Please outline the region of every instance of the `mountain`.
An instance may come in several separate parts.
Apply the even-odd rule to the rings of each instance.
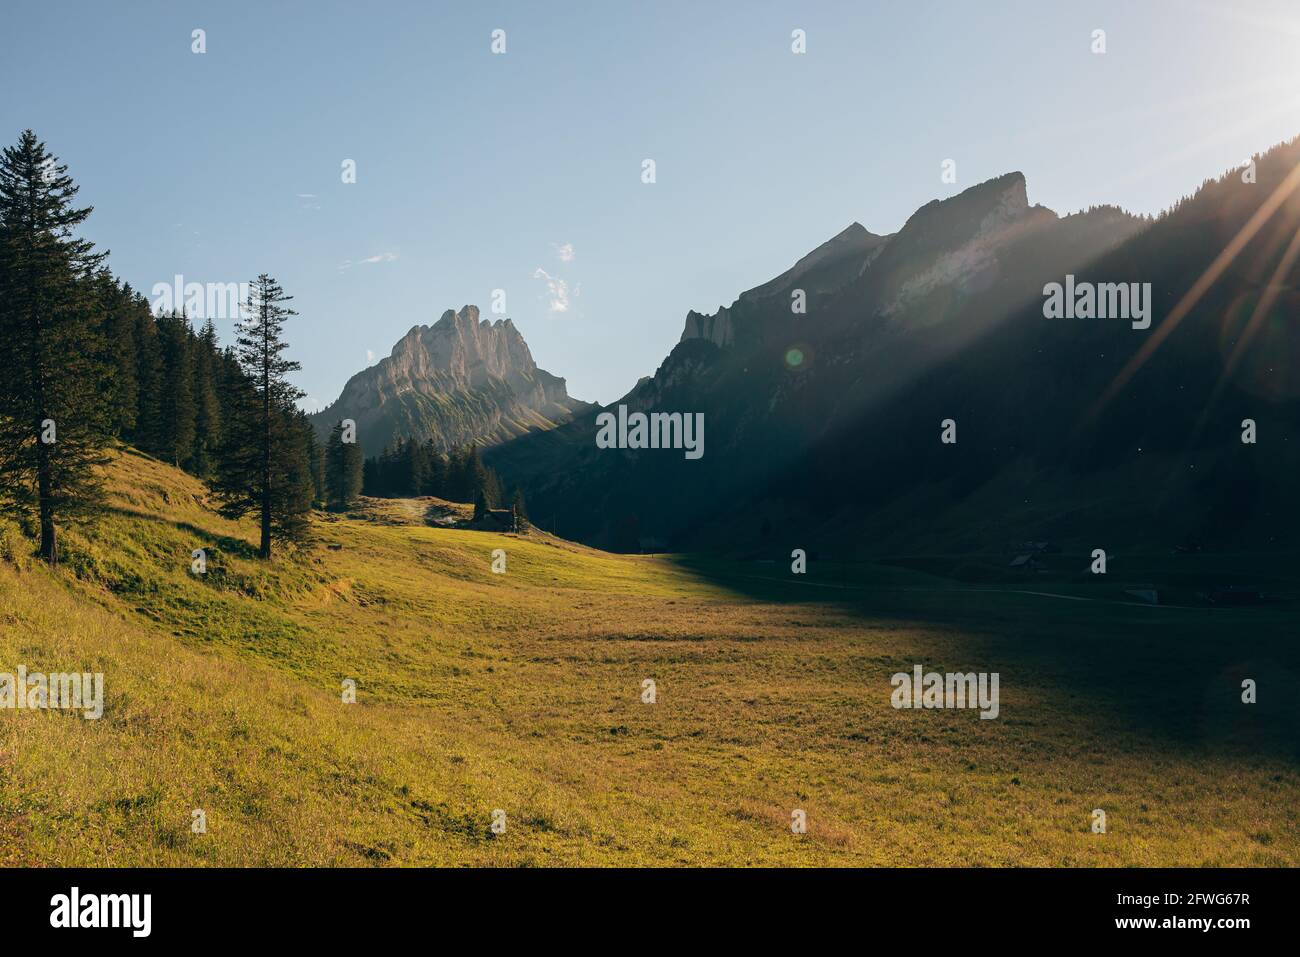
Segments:
[[[861,275],[877,253],[887,245],[889,238],[872,234],[858,223],[854,223],[801,259],[789,270],[767,283],[741,294],[739,301],[747,306],[762,304],[769,300],[788,295],[789,290],[798,287],[809,293],[822,294],[832,292]],[[681,341],[694,338],[706,339],[721,347],[734,345],[733,309],[724,307],[709,317],[691,310],[687,315]]]
[[[350,378],[336,401],[310,418],[323,436],[341,419],[352,418],[357,424],[358,440],[367,455],[376,455],[396,438],[432,439],[441,450],[472,442],[487,446],[537,430],[548,430],[587,410],[591,404],[568,397],[565,380],[537,367],[525,341],[511,320],[480,320],[478,307],[466,305],[458,312],[447,310],[432,326],[415,326],[394,346],[391,355]]]
[[[816,543],[845,552],[994,548],[1013,536],[1068,537],[1114,532],[1115,540],[1170,544],[1189,539],[1275,543],[1279,516],[1293,513],[1272,476],[1294,474],[1297,419],[1295,361],[1267,365],[1262,336],[1228,382],[1223,363],[1300,217],[1295,191],[1173,334],[1161,322],[1300,161],[1294,142],[1258,159],[1258,182],[1244,183],[1236,170],[1153,222],[1108,206],[1064,216],[1028,202],[1025,178],[1016,171],[920,208],[895,235],[876,236],[855,223],[784,273],[710,316],[689,313],[681,340],[656,371],[609,408],[704,414],[706,454],[696,461],[664,449],[597,449],[595,410],[559,429],[507,443],[487,457],[507,481],[524,485],[534,518],[572,538],[614,548],[727,548],[761,551]],[[1044,318],[1044,287],[1069,275],[1097,282],[1152,282],[1153,323],[1143,332],[1120,320]],[[1263,324],[1273,350],[1295,351],[1296,336],[1282,333],[1293,293],[1287,291]],[[1128,364],[1153,341],[1162,347],[1098,414],[1097,403]],[[1247,413],[1267,424],[1274,442],[1243,457],[1239,424]],[[940,422],[951,417],[959,426],[957,445],[940,443]],[[802,289],[807,313],[791,308]],[[1295,274],[1280,277],[1293,290]]]

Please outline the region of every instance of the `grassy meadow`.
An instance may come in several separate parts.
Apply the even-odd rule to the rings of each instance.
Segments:
[[[431,516],[464,508],[430,500],[364,501],[347,515],[317,514],[314,544],[258,563],[254,527],[215,516],[197,479],[127,450],[108,467],[109,511],[64,535],[64,564],[53,573],[34,561],[19,528],[0,524],[0,670],[104,672],[105,712],[98,722],[60,711],[0,710],[0,865],[988,865],[1294,865],[1300,862],[1300,747],[1294,602],[1258,607],[1146,607],[1125,596],[1124,583],[965,581],[941,560],[841,567],[816,561],[797,579],[785,563],[606,554],[535,532],[514,536],[438,526]],[[999,671],[1001,717],[982,721],[975,710],[894,711],[889,676],[919,663],[934,671]],[[1241,678],[1258,680],[1260,703],[1240,704]],[[208,550],[208,574],[190,574],[192,549]],[[806,810],[808,834],[791,833],[791,811]],[[1093,808],[1106,810],[1108,833],[1091,833]],[[357,703],[342,703],[341,682],[356,681]],[[192,810],[206,812],[207,833],[191,832]],[[657,702],[641,703],[643,679],[656,682]],[[491,832],[493,809],[506,811],[505,833]],[[506,550],[506,573],[490,569],[495,548]]]

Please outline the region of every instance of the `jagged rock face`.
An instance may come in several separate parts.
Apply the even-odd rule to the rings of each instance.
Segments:
[[[569,420],[589,404],[568,397],[564,379],[538,368],[523,338],[509,318],[492,322],[480,319],[478,307],[466,305],[458,312],[447,310],[433,326],[414,326],[378,364],[351,377],[335,403],[310,418],[322,436],[340,419],[351,418],[357,423],[358,439],[367,455],[375,455],[397,438],[431,439],[443,450],[471,442],[487,446],[536,430],[552,428]]]
[[[724,307],[712,315],[704,315],[692,310],[688,312],[683,332],[680,341],[691,339],[703,339],[722,347],[734,345],[734,326],[730,311]]]

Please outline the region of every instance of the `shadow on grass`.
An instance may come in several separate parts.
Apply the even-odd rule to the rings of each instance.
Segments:
[[[1126,601],[1122,586],[1093,589],[1043,581],[973,585],[895,566],[809,560],[805,574],[792,574],[790,562],[733,561],[709,556],[665,556],[678,570],[751,601],[808,609],[822,608],[855,628],[906,629],[906,638],[900,636],[899,663],[880,666],[881,693],[888,693],[890,674],[921,663],[927,671],[999,671],[1004,697],[1013,702],[1017,686],[1046,690],[1078,718],[1071,733],[1102,752],[1110,732],[1158,736],[1175,750],[1239,756],[1272,754],[1300,762],[1300,635],[1294,603],[1244,607],[1173,608]],[[1243,680],[1255,681],[1257,703],[1243,703]],[[1041,718],[1010,708],[1003,718],[1036,722]],[[919,660],[901,659],[911,649]]]
[[[156,524],[169,526],[183,531],[194,537],[196,541],[216,544],[223,554],[231,555],[239,558],[252,560],[257,558],[257,548],[248,541],[231,536],[214,534],[209,530],[190,523],[163,518],[158,515],[118,506],[105,506],[104,512],[129,518],[143,520]]]

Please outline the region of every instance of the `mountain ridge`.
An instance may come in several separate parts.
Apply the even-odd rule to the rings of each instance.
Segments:
[[[1051,536],[1083,532],[1105,520],[1080,507],[1080,468],[1105,469],[1105,483],[1132,499],[1115,529],[1169,543],[1195,536],[1267,537],[1268,524],[1231,527],[1229,489],[1254,487],[1269,494],[1262,515],[1279,516],[1276,491],[1232,453],[1237,434],[1223,431],[1198,458],[1206,477],[1169,483],[1166,504],[1143,490],[1152,470],[1133,456],[1176,453],[1166,433],[1130,401],[1111,431],[1079,424],[1113,370],[1146,341],[1124,323],[1048,323],[1042,312],[1043,285],[1073,273],[1103,281],[1157,279],[1154,311],[1157,323],[1279,183],[1286,165],[1300,160],[1295,142],[1277,147],[1259,160],[1259,186],[1224,176],[1155,221],[1104,205],[1062,216],[1029,200],[1024,174],[1013,171],[920,207],[895,234],[878,237],[856,224],[710,316],[689,312],[681,338],[654,372],[609,407],[705,413],[708,452],[694,464],[649,450],[596,450],[594,415],[583,415],[550,433],[507,442],[487,455],[507,483],[522,484],[536,513],[553,516],[559,534],[618,550],[760,547],[765,536],[904,548],[927,525],[960,537],[964,523],[936,517],[959,511],[975,491],[1041,483],[1026,496],[1080,517],[1052,526]],[[1192,388],[1214,392],[1215,314],[1207,306],[1173,338],[1141,386],[1149,404],[1163,408],[1159,392]],[[1230,280],[1238,296],[1269,276],[1264,264],[1287,244],[1275,237],[1254,245],[1261,262]],[[962,443],[946,451],[937,438],[944,418],[961,422]],[[1295,415],[1295,402],[1258,408],[1259,415]],[[807,313],[792,309],[792,293],[806,292]],[[960,547],[991,541],[987,527]],[[890,515],[910,499],[907,522]],[[1091,461],[1078,449],[1106,450]],[[929,544],[958,547],[955,539]]]

